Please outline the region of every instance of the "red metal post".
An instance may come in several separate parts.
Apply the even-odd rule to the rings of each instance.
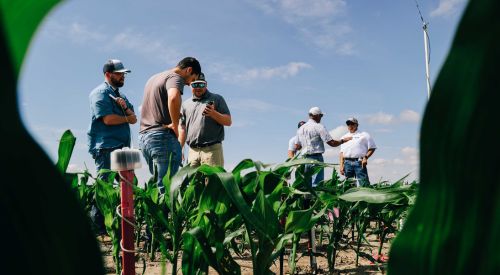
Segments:
[[[135,275],[135,264],[134,249],[135,251],[134,242],[134,226],[130,224],[125,220],[127,220],[135,225],[133,191],[132,186],[128,183],[133,183],[134,177],[134,170],[129,170],[127,171],[121,171],[119,172],[122,178],[120,181],[121,191],[121,200],[122,228],[122,266],[124,275]]]

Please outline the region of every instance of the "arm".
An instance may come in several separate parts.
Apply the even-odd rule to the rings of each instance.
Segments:
[[[295,153],[294,151],[290,150],[288,150],[288,158],[293,158]]]
[[[341,139],[338,141],[333,139],[329,141],[325,142],[329,145],[333,147],[336,147],[352,139],[352,137],[346,137],[342,139]]]
[[[104,124],[108,126],[124,124],[126,123],[135,124],[137,121],[135,114],[131,113],[133,114],[125,116],[113,114],[105,115],[106,116],[102,117],[103,121]]]
[[[344,175],[344,159],[343,152],[340,152],[339,156],[339,160],[340,168],[339,166],[340,174],[343,175]]]
[[[184,145],[186,140],[186,131],[185,126],[181,124],[180,126],[179,124],[179,135],[178,140],[181,146],[182,149]]]
[[[224,126],[231,126],[232,122],[231,115],[229,114],[223,114],[215,110],[215,106],[213,105],[207,105],[204,111],[205,115],[213,119],[219,124],[220,124]]]
[[[371,148],[370,150],[369,148],[365,156],[363,157],[362,164],[363,167],[366,167],[368,158],[372,155],[373,155],[373,154],[376,149],[377,148]]]
[[[119,97],[115,99],[115,101],[122,109],[125,114],[125,116],[115,115],[111,114],[103,117],[103,122],[107,125],[116,125],[126,123],[135,124],[137,121],[136,115],[132,109],[128,107],[127,102],[124,98]],[[117,117],[125,117],[126,116],[125,122],[121,122],[119,121],[123,121]]]
[[[169,113],[172,123],[168,125],[164,126],[164,127],[172,129],[177,137],[179,136],[179,121],[181,109],[181,94],[179,89],[175,88],[172,88],[168,89],[168,97],[167,101],[169,112]]]

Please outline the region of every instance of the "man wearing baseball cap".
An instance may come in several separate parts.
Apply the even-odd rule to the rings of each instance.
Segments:
[[[200,73],[198,79],[190,84],[192,91],[192,97],[184,101],[181,108],[181,119],[180,138],[181,148],[186,142],[189,147],[188,160],[191,166],[196,167],[205,164],[213,166],[224,166],[224,162],[222,142],[225,136],[224,130],[224,126],[231,126],[232,122],[230,111],[224,99],[221,95],[210,92],[207,88],[207,82],[203,73]]]
[[[324,142],[333,147],[336,147],[351,139],[350,137],[345,138],[338,141],[333,139],[324,125],[320,124],[321,119],[324,114],[319,107],[312,107],[309,111],[309,120],[302,126],[298,129],[297,133],[298,141],[297,146],[302,148],[302,153],[305,158],[313,159],[322,162],[324,161],[323,154],[325,151]],[[320,182],[324,180],[324,170],[322,169],[317,174],[312,176],[312,186],[315,187]],[[313,168],[314,165],[306,165],[305,167],[306,171]]]
[[[110,156],[112,151],[125,147],[130,147],[131,136],[129,124],[135,124],[137,121],[133,106],[119,89],[124,85],[125,78],[125,74],[132,72],[128,69],[126,69],[121,61],[116,59],[110,59],[103,65],[104,82],[95,88],[89,95],[91,114],[91,121],[89,129],[87,133],[89,152],[93,157],[98,172],[102,169],[110,169]],[[92,209],[91,217],[98,219],[94,221],[99,230],[103,232],[103,224],[99,219],[103,219],[96,216],[96,209]],[[107,180],[108,173],[102,173],[98,175],[102,180]]]
[[[157,170],[157,184],[160,189],[160,192],[164,193],[163,178],[169,172],[170,177],[176,173],[181,163],[181,148],[179,140],[179,123],[184,85],[185,86],[196,80],[201,71],[201,66],[198,60],[193,57],[185,57],[173,68],[164,71],[151,76],[145,85],[141,113],[139,139],[139,145],[152,175]]]
[[[340,173],[347,178],[357,178],[359,186],[366,186],[370,185],[367,169],[368,158],[372,156],[376,148],[373,138],[366,132],[358,132],[358,120],[353,117],[346,119],[346,124],[348,128],[349,132],[342,137],[344,139],[351,136],[352,140],[342,145],[340,152]]]

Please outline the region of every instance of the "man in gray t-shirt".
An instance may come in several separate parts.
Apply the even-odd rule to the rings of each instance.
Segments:
[[[161,192],[164,192],[162,180],[169,170],[172,177],[177,171],[181,163],[181,147],[178,139],[179,135],[179,124],[181,101],[181,97],[184,85],[188,85],[197,78],[201,71],[201,67],[198,61],[192,57],[186,57],[179,62],[175,68],[153,75],[147,82],[145,86],[141,114],[139,138],[139,145],[146,161],[152,174],[156,171],[158,176],[157,182]]]
[[[180,142],[182,147],[186,142],[190,148],[188,158],[190,165],[196,167],[202,164],[207,164],[213,166],[224,166],[222,143],[224,139],[224,126],[230,126],[232,122],[230,112],[223,97],[208,91],[204,74],[200,73],[199,79],[191,83],[193,96],[182,103],[181,114]]]

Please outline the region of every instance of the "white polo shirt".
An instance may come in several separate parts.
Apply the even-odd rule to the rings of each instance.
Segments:
[[[288,146],[288,151],[292,151],[294,152],[296,151],[295,146],[296,145],[298,141],[297,136],[292,137],[289,141]]]
[[[342,138],[352,137],[352,139],[342,144],[340,150],[344,158],[360,158],[364,157],[369,149],[375,149],[376,147],[374,141],[370,135],[366,132],[360,132],[350,133],[350,132],[342,136]]]
[[[324,142],[327,142],[333,139],[328,132],[325,126],[317,122],[310,118],[304,125],[299,128],[297,132],[298,142],[302,147],[301,154],[309,154],[324,153]]]

